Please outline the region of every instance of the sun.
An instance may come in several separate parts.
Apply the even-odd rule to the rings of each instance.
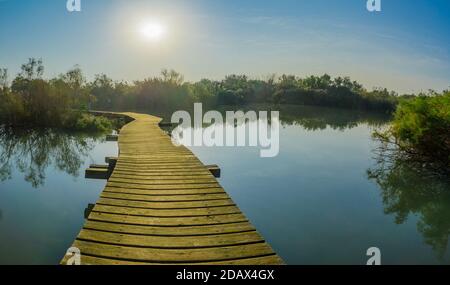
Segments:
[[[165,26],[161,23],[156,21],[147,21],[140,24],[139,29],[140,36],[145,40],[148,41],[157,42],[162,40],[166,34],[167,30]]]

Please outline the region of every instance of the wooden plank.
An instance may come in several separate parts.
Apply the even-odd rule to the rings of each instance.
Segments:
[[[135,170],[125,170],[115,169],[114,172],[115,176],[126,175],[134,175],[135,177],[148,176],[190,176],[188,177],[197,176],[210,176],[211,174],[208,170],[204,169],[192,170],[174,171],[168,170],[155,170],[157,169],[143,171]]]
[[[197,265],[237,265],[241,266],[246,265],[283,265],[283,262],[277,255],[273,254],[266,256],[260,257],[231,260],[216,262],[204,262],[194,263]],[[141,262],[125,260],[105,258],[93,257],[94,256],[83,255],[81,258],[81,263],[84,265],[164,265],[163,263],[151,262]],[[174,263],[174,265],[188,265],[193,263]]]
[[[134,225],[139,225],[162,226],[167,227],[192,226],[215,225],[242,222],[248,221],[244,215],[240,214],[233,214],[217,216],[209,216],[187,217],[149,217],[139,216],[121,215],[106,213],[92,211],[89,216],[89,220],[108,222],[115,223],[120,223]]]
[[[201,236],[156,236],[146,235],[120,234],[95,230],[83,229],[79,234],[77,238],[79,240],[103,243],[113,245],[152,248],[177,249],[187,249],[230,246],[239,245],[262,242],[264,241],[259,234],[255,231],[240,233],[224,234]]]
[[[216,188],[221,186],[217,183],[205,183],[179,184],[167,182],[166,184],[153,183],[151,184],[142,184],[130,183],[110,181],[107,184],[107,186],[116,187],[136,189],[149,190],[168,190],[172,189],[176,190],[189,189],[195,189]]]
[[[273,250],[264,243],[260,243],[235,246],[207,248],[185,249],[161,249],[134,247],[113,245],[84,241],[76,240],[73,245],[80,249],[82,254],[109,258],[107,257],[125,260],[151,262],[157,262],[171,264],[171,263],[194,262],[223,261],[244,258],[257,257],[274,254]]]
[[[194,174],[187,174],[177,175],[172,173],[171,175],[154,173],[137,175],[135,173],[134,175],[130,174],[124,174],[116,172],[115,171],[114,179],[125,179],[129,180],[131,179],[135,179],[143,181],[154,180],[173,180],[194,179],[207,179],[213,181],[217,181],[213,179],[210,178],[212,178],[211,174],[203,174],[201,173],[193,175]]]
[[[187,194],[179,195],[181,194],[167,195],[151,195],[145,194],[141,195],[131,194],[127,194],[108,192],[104,191],[101,195],[101,197],[110,198],[123,199],[127,199],[139,201],[161,202],[190,201],[205,201],[214,200],[229,199],[229,196],[224,193],[212,194],[205,194],[195,195]]]
[[[175,190],[171,189],[168,190],[160,189],[147,190],[117,187],[107,186],[104,191],[108,193],[115,193],[132,194],[139,195],[162,196],[185,195],[194,195],[217,194],[225,194],[224,190],[219,187],[208,188],[198,189],[194,188],[190,189],[179,189]],[[130,197],[131,201],[134,199]],[[206,196],[201,198],[207,198]],[[136,199],[139,200],[141,199]]]
[[[207,201],[178,202],[168,202],[164,203],[158,202],[138,201],[132,200],[114,199],[101,197],[97,202],[97,204],[115,206],[131,207],[135,207],[151,209],[186,209],[205,208],[216,207],[231,206],[235,206],[234,202],[230,199]]]
[[[141,225],[133,225],[101,222],[89,220],[84,225],[84,229],[89,229],[112,232],[144,235],[163,236],[187,236],[210,235],[245,232],[256,230],[252,225],[246,222],[242,222],[220,225],[198,226],[174,227],[168,227]]]
[[[147,165],[148,166],[142,165],[124,165],[117,162],[116,167],[117,169],[122,170],[136,170],[136,169],[140,171],[155,170],[163,170],[180,171],[188,169],[196,170],[200,170],[205,169],[202,165],[197,163],[193,164],[181,164],[177,165],[161,164],[156,164],[151,166]]]
[[[175,210],[167,209],[157,209],[159,210],[152,209],[138,208],[132,207],[112,206],[97,204],[92,211],[107,213],[138,216],[153,217],[187,217],[206,216],[219,215],[236,214],[241,212],[236,206],[232,206],[213,208],[180,209]]]
[[[168,179],[150,178],[144,179],[141,177],[137,177],[133,178],[129,177],[125,178],[113,176],[109,180],[110,182],[125,183],[135,184],[142,185],[176,185],[183,184],[181,185],[192,184],[212,184],[216,185],[217,181],[212,177],[203,178],[191,177],[191,179]]]

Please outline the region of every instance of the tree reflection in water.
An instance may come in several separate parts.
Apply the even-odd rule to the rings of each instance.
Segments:
[[[328,128],[341,131],[359,126],[361,124],[366,124],[371,127],[379,127],[385,125],[391,119],[390,115],[376,112],[365,112],[353,110],[332,108],[311,106],[295,105],[279,105],[257,104],[253,104],[240,107],[232,106],[222,106],[218,109],[222,114],[225,119],[226,111],[235,110],[241,110],[245,112],[250,111],[279,111],[280,118],[280,122],[283,127],[288,126],[299,126],[309,131],[324,130]],[[164,115],[163,117],[170,121],[170,116]],[[269,115],[269,124],[270,122],[270,113]]]
[[[449,242],[450,228],[450,182],[448,177],[439,176],[431,172],[424,169],[415,163],[404,159],[393,149],[380,148],[376,153],[377,165],[372,169],[368,170],[368,175],[369,179],[374,180],[380,187],[385,213],[391,215],[395,215],[395,223],[400,224],[405,223],[410,215],[414,215],[418,217],[417,228],[424,238],[424,242],[432,247],[439,259],[443,262],[445,258]]]
[[[53,164],[59,170],[67,173],[73,176],[78,176],[79,169],[88,153],[93,147],[93,140],[85,135],[72,133],[72,134],[57,131],[49,129],[34,130],[24,129],[19,130],[5,127],[0,127],[0,180],[4,181],[12,178],[12,170],[14,166],[17,169],[24,175],[24,179],[36,188],[44,184],[46,168]]]

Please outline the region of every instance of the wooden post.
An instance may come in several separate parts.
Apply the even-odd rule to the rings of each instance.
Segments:
[[[118,158],[114,157],[106,157],[105,160],[108,164],[107,165],[103,165],[95,164],[90,165],[90,168],[86,169],[85,174],[85,178],[94,179],[109,179],[116,165]]]
[[[167,127],[171,128],[169,127],[175,127],[179,125],[178,123],[164,122],[160,122],[159,125],[162,128]]]
[[[108,179],[110,175],[109,170],[108,168],[87,168],[85,172],[85,178],[92,179]]]
[[[220,178],[221,174],[221,168],[220,170],[219,166],[215,165],[206,165],[205,167],[212,173],[215,178]]]
[[[113,160],[117,162],[118,158],[119,157],[105,157],[105,162],[109,164],[111,160]]]
[[[111,134],[106,136],[106,141],[118,141],[118,135],[113,135]]]
[[[91,164],[89,168],[93,168],[104,169],[108,169],[109,167],[109,165],[103,165],[95,164]]]
[[[84,213],[84,218],[87,219],[88,219],[89,216],[91,212],[95,206],[95,204],[91,204],[91,203],[85,208]]]

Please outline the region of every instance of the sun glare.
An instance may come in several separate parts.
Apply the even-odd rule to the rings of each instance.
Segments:
[[[166,27],[162,24],[158,22],[145,22],[140,25],[139,29],[141,37],[145,40],[150,41],[156,42],[162,40],[166,33]]]

